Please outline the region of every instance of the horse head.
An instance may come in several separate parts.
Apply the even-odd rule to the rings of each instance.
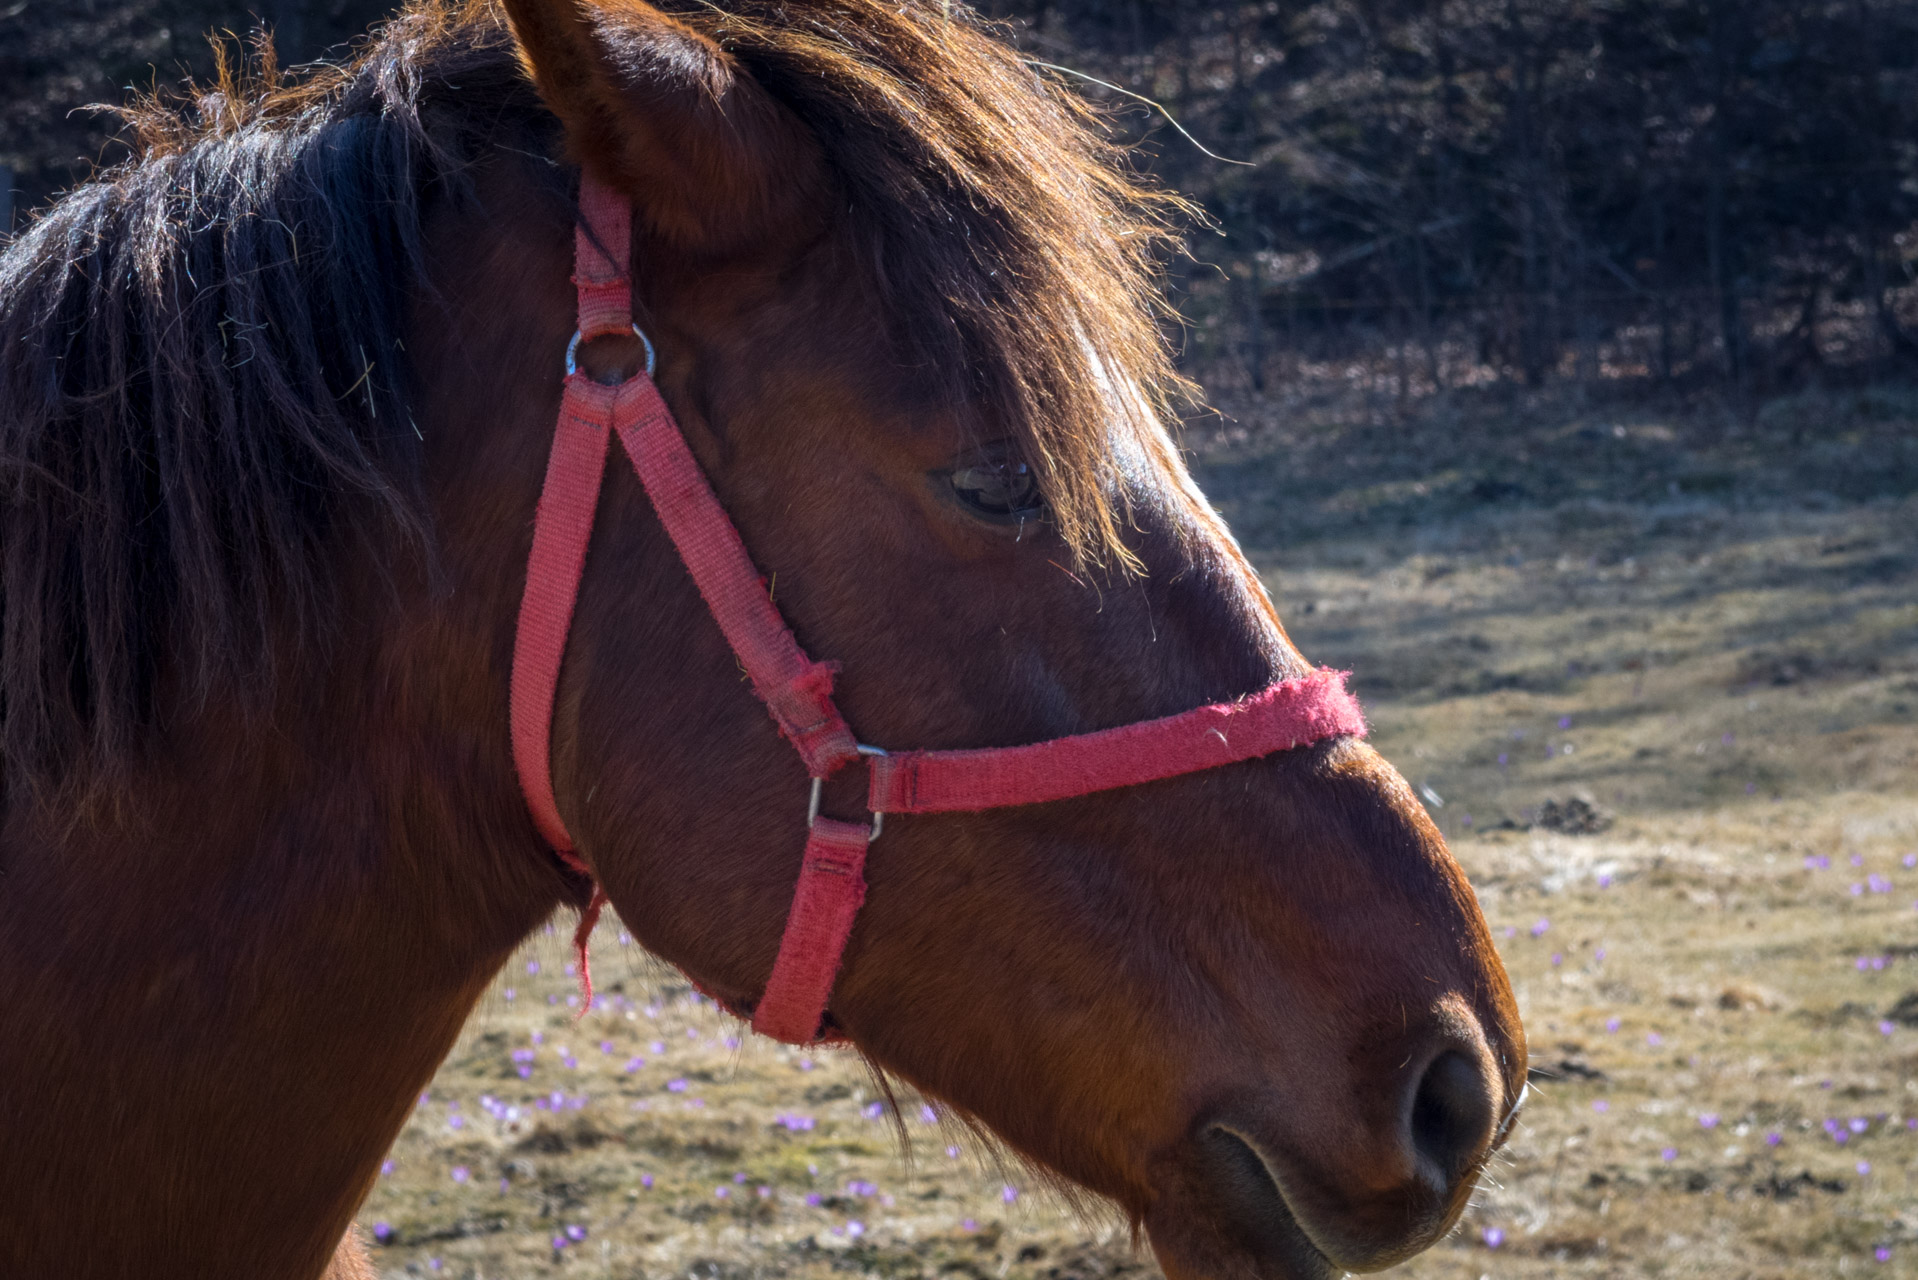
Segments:
[[[657,351],[657,384],[783,612],[810,652],[838,664],[837,702],[865,742],[966,749],[1029,743],[1229,701],[1308,672],[1251,566],[1188,476],[1162,422],[1172,381],[1142,286],[1153,218],[1057,91],[967,21],[867,7],[836,46],[819,14],[795,36],[739,15],[671,16],[638,1],[511,0],[519,53],[564,131],[567,155],[631,201],[636,315]],[[1115,1201],[1145,1230],[1172,1277],[1309,1276],[1388,1265],[1428,1245],[1453,1224],[1524,1090],[1525,1046],[1509,986],[1467,881],[1404,780],[1362,741],[1344,737],[1186,776],[1041,805],[894,819],[867,855],[868,895],[832,992],[830,1022],[876,1064],[987,1126],[1026,1159]],[[632,474],[610,468],[554,706],[553,792],[579,854],[640,940],[726,1003],[748,1009],[766,985],[792,894],[806,812],[807,774],[770,725]],[[533,503],[572,318],[560,228],[474,256],[457,221],[436,240],[451,306],[413,342],[423,379],[446,390],[427,432],[430,481],[440,506],[525,519]],[[504,653],[525,547],[491,524],[451,521],[447,557],[489,606]],[[856,768],[825,785],[824,811],[864,820]],[[613,378],[631,372],[637,347],[602,339],[586,355]],[[839,81],[840,112],[821,112],[807,77]],[[457,318],[505,307],[522,319],[482,330]]]
[[[929,752],[1023,747],[1228,706],[1313,674],[1166,430],[1183,395],[1153,308],[1177,203],[1134,178],[1075,100],[958,7],[922,0],[509,0],[504,6],[415,0],[349,65],[249,94],[228,83],[186,112],[137,107],[147,150],[70,194],[0,252],[0,1007],[0,1131],[26,1158],[0,1170],[0,1200],[27,1229],[0,1236],[0,1273],[84,1277],[314,1275],[334,1252],[407,1118],[493,976],[555,906],[605,892],[641,941],[734,1010],[762,1003],[795,897],[814,781],[755,694],[639,477],[620,460],[605,468],[556,675],[542,771],[580,875],[522,796],[513,742],[515,645],[568,360],[580,173],[629,209],[632,312],[656,356],[656,387],[769,594],[863,743]],[[1468,883],[1405,781],[1350,731],[1186,771],[1148,762],[1129,785],[965,812],[895,812],[864,852],[865,897],[832,982],[825,1029],[1055,1177],[1111,1199],[1145,1231],[1172,1280],[1287,1280],[1390,1265],[1453,1225],[1524,1092],[1526,1049],[1510,988]],[[866,766],[848,760],[819,786],[820,820],[873,825]],[[639,338],[599,336],[577,350],[588,376],[642,378]]]

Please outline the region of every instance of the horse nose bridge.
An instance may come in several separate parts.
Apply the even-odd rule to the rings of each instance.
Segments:
[[[1503,1052],[1524,1043],[1506,975],[1472,888],[1402,778],[1360,742],[1344,738],[1327,746],[1248,763],[1236,779],[1225,772],[1185,782],[1197,802],[1183,836],[1193,844],[1184,865],[1201,862],[1218,873],[1183,886],[1181,893],[1208,906],[1180,925],[1181,940],[1215,985],[1218,1014],[1234,1027],[1242,1049],[1256,1058],[1311,1024],[1340,1028],[1364,1024],[1400,1031],[1421,1021],[1441,1000],[1451,1000]],[[1191,833],[1204,821],[1215,821],[1208,840],[1194,841]]]
[[[1398,866],[1403,930],[1386,944],[1401,968],[1402,989],[1415,986],[1433,1014],[1434,1034],[1446,1033],[1488,1055],[1483,1066],[1499,1084],[1498,1094],[1505,1106],[1516,1105],[1523,1092],[1527,1047],[1514,993],[1476,892],[1425,807],[1400,773],[1363,742],[1349,745],[1347,755],[1366,782],[1377,789],[1388,817],[1368,833],[1377,838],[1381,826],[1398,837],[1380,840],[1377,855]]]
[[[1140,512],[1141,524],[1166,536],[1151,538],[1141,550],[1148,562],[1146,591],[1153,618],[1154,650],[1158,660],[1183,669],[1176,678],[1190,680],[1211,700],[1311,672],[1312,666],[1292,643],[1258,574],[1215,512],[1194,489],[1192,510],[1169,524],[1154,527],[1166,513]]]
[[[1463,1001],[1495,1044],[1522,1043],[1507,976],[1474,889],[1423,804],[1398,772],[1364,741],[1344,739],[1325,749],[1312,780],[1325,788],[1317,797],[1304,787],[1280,800],[1293,806],[1315,798],[1319,809],[1308,850],[1324,871],[1302,883],[1342,990],[1420,1008],[1450,996]]]

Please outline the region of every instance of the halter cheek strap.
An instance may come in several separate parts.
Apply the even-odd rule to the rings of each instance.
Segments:
[[[1341,735],[1364,736],[1365,720],[1340,671],[1317,671],[1232,703],[1201,707],[1173,716],[1019,747],[892,754],[859,744],[830,696],[836,665],[811,660],[786,624],[653,382],[649,342],[647,374],[608,387],[569,367],[539,506],[515,643],[510,706],[514,762],[535,825],[566,864],[588,875],[559,814],[551,783],[550,742],[554,700],[600,491],[610,437],[617,434],[655,510],[712,615],[762,701],[814,780],[814,805],[790,914],[767,987],[751,1012],[755,1030],[791,1044],[816,1042],[847,939],[865,895],[864,863],[884,815],[968,811],[1051,801],[1200,771]],[[582,177],[575,280],[579,295],[579,340],[632,331],[630,280],[631,208],[625,199],[587,174]],[[819,783],[862,754],[871,757],[868,804],[872,826],[844,822],[817,814]],[[597,882],[575,937],[586,1008],[592,1003],[585,943],[607,898]]]

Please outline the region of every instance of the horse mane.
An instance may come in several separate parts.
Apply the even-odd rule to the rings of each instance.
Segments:
[[[505,35],[455,41],[445,12],[403,17],[347,68],[320,68],[298,83],[282,83],[266,47],[247,77],[222,60],[218,81],[176,100],[145,99],[124,110],[139,154],[67,195],[0,255],[0,760],[9,798],[123,762],[145,739],[160,678],[190,698],[229,688],[264,694],[290,659],[286,636],[323,645],[334,620],[332,575],[342,538],[425,533],[411,487],[419,441],[408,410],[401,326],[407,292],[422,276],[421,205],[436,179],[456,175],[477,142],[465,112],[436,111],[454,74],[497,69],[489,99],[538,106],[514,69]]]
[[[272,688],[275,673],[337,629],[333,574],[345,539],[431,548],[414,481],[419,455],[401,339],[406,297],[425,286],[421,223],[431,197],[461,191],[461,174],[504,134],[543,155],[557,134],[519,65],[502,16],[490,0],[415,0],[346,62],[283,79],[264,40],[245,75],[223,60],[215,84],[124,108],[137,155],[66,196],[0,255],[0,760],[9,799],[124,763],[147,739],[159,679],[191,696]],[[1135,177],[1077,97],[1033,68],[962,7],[931,0],[663,0],[660,7],[718,43],[818,134],[888,304],[929,387],[1012,429],[1045,481],[1055,524],[1082,560],[1125,562],[1126,482],[1141,456],[1170,461],[1161,420],[1186,392],[1161,336],[1158,264],[1181,204]]]
[[[917,374],[947,401],[977,405],[981,419],[1009,429],[1041,476],[1051,519],[1081,564],[1138,565],[1124,545],[1129,493],[1157,467],[1179,467],[1163,424],[1197,399],[1197,389],[1176,373],[1160,321],[1168,318],[1161,268],[1193,206],[1140,176],[1089,104],[959,3],[943,0],[653,0],[730,53],[816,132],[849,200],[850,236],[867,246],[896,331],[908,337]]]

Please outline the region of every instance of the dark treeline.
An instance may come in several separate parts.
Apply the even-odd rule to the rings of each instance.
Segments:
[[[1842,367],[1918,358],[1918,4],[1910,0],[1353,0],[1196,5],[1174,0],[992,0],[1032,53],[1159,101],[1203,144],[1250,167],[1215,162],[1143,110],[1131,116],[1167,180],[1202,200],[1224,237],[1194,237],[1195,253],[1224,272],[1192,278],[1195,353],[1234,360],[1257,382],[1274,354],[1389,356],[1413,386],[1501,378],[1725,379],[1756,389]]]
[[[1189,320],[1188,354],[1211,371],[1231,367],[1257,385],[1290,362],[1363,360],[1392,372],[1402,391],[1499,380],[1725,381],[1755,391],[1840,370],[1918,360],[1918,0],[1276,0],[1209,6],[1174,0],[985,0],[1032,56],[1162,103],[1201,144],[1244,165],[1212,159],[1155,113],[1082,79],[1087,92],[1112,104],[1164,180],[1193,196],[1217,226],[1192,235],[1195,262],[1178,265]],[[106,100],[210,66],[204,32],[271,21],[286,61],[315,56],[385,12],[376,0],[29,0],[0,8],[0,159],[30,207],[113,153],[110,121],[68,114],[78,102]]]
[[[206,81],[216,69],[211,36],[251,38],[264,25],[273,31],[280,62],[291,64],[335,53],[398,6],[396,0],[0,0],[0,234],[102,165],[127,156],[112,112],[92,108],[122,104],[133,92],[176,89],[188,78]]]

